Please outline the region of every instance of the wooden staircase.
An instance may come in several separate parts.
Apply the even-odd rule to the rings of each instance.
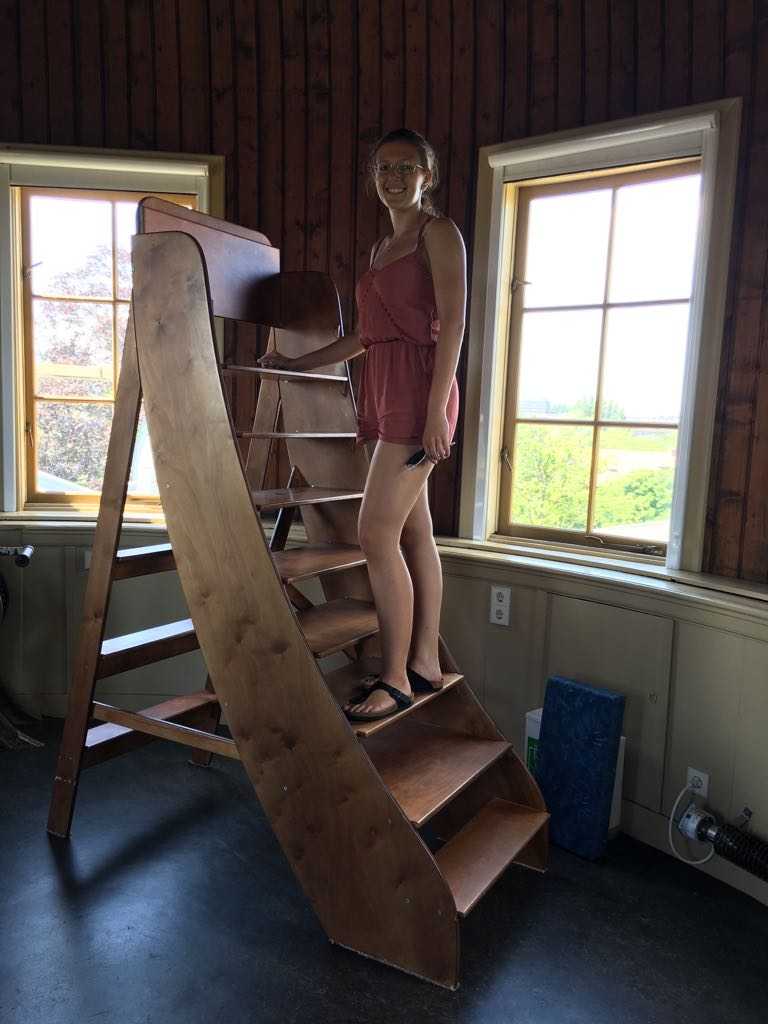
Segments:
[[[263,235],[151,198],[141,205],[141,233],[134,239],[134,290],[84,608],[83,622],[48,824],[51,834],[68,837],[80,771],[160,737],[191,746],[197,763],[206,765],[213,753],[241,760],[288,860],[332,941],[450,988],[459,981],[459,921],[511,863],[540,871],[546,868],[548,815],[536,783],[473,695],[441,638],[442,691],[417,695],[412,707],[375,722],[349,723],[340,706],[379,662],[378,625],[364,559],[357,542],[357,517],[369,463],[365,449],[354,445],[356,416],[349,374],[344,364],[313,374],[218,364],[212,315],[271,326],[271,344],[293,356],[334,341],[341,327],[337,294],[327,274],[280,274],[278,253]],[[200,648],[210,674],[205,689],[135,713],[93,700],[98,679]],[[103,635],[111,585],[118,580],[176,570],[191,617],[106,641]],[[170,544],[117,550],[140,404],[143,397]],[[229,374],[256,374],[262,381],[246,459],[241,458],[222,379]],[[283,438],[293,467],[287,488],[266,491],[263,486],[270,445]],[[285,550],[290,522],[300,508],[308,545]],[[294,584],[317,577],[325,601],[314,606]],[[269,544],[262,528],[260,511],[279,510]],[[319,661],[342,651],[347,663],[324,671]],[[232,739],[216,732],[223,710]]]

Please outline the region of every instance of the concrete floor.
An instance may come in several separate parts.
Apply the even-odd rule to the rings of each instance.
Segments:
[[[627,836],[612,841],[605,863],[591,864],[553,846],[547,876],[511,868],[462,925],[462,986],[453,994],[330,945],[293,877],[238,763],[217,759],[211,770],[190,767],[184,749],[160,742],[91,770],[82,777],[71,842],[50,841],[44,829],[61,724],[47,721],[34,733],[46,741],[45,749],[0,754],[0,1021],[4,1024],[292,1024],[397,1024],[401,1022],[484,1024],[765,1024],[768,1019],[768,910],[746,896]]]

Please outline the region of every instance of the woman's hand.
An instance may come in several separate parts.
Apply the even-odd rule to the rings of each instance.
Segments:
[[[435,463],[450,456],[450,433],[449,424],[444,411],[438,414],[432,413],[428,414],[422,439],[422,445],[428,458]]]
[[[283,355],[276,351],[270,351],[257,360],[257,364],[261,367],[267,369],[284,369],[289,370],[293,369],[294,359]]]

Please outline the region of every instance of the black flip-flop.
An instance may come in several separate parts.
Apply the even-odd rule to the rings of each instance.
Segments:
[[[382,690],[392,697],[395,702],[395,707],[375,713],[360,713],[345,709],[345,715],[352,721],[372,721],[387,717],[412,706],[413,702],[412,698],[397,688],[380,680],[368,690],[363,700],[378,690]]]
[[[439,692],[443,687],[442,676],[440,686],[436,686],[430,681],[414,670],[408,667],[406,670],[409,681],[414,692],[423,692],[432,693]]]

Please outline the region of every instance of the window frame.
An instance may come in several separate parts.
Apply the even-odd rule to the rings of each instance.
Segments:
[[[61,515],[68,512],[82,519],[96,519],[98,499],[85,502],[35,501],[22,505],[26,467],[24,341],[24,317],[19,187],[78,189],[91,191],[194,195],[198,211],[224,217],[224,156],[208,154],[166,154],[150,152],[61,147],[0,144],[0,458],[2,462],[1,491],[3,514]],[[159,514],[159,507],[143,501],[134,506]]]
[[[734,98],[486,147],[479,150],[461,488],[458,537],[474,541],[502,543],[550,558],[559,550],[583,555],[585,561],[598,565],[627,557],[627,552],[602,550],[555,540],[515,538],[497,533],[503,422],[501,414],[506,386],[508,348],[504,328],[510,317],[515,205],[504,199],[508,183],[698,156],[701,162],[701,209],[690,304],[689,327],[670,530],[665,563],[668,569],[701,572],[706,510],[729,266],[741,117],[741,99]],[[659,564],[659,557],[633,553],[632,558],[639,564]]]

